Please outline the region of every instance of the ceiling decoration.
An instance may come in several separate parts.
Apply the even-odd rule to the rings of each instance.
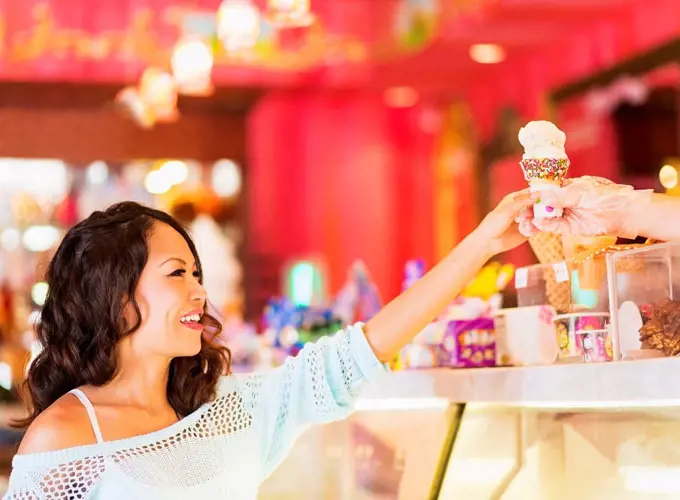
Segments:
[[[148,69],[161,86],[161,72],[170,73],[176,81],[175,92],[201,94],[222,86],[361,88],[412,87],[422,93],[441,93],[496,98],[528,93],[596,71],[680,33],[680,3],[675,0],[223,0],[139,0],[115,1],[0,0],[0,79],[20,81],[73,81],[135,83],[120,100],[139,104],[140,78]],[[172,90],[167,88],[167,103],[174,99]]]

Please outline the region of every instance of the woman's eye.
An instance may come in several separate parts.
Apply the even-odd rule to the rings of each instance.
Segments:
[[[178,269],[174,271],[168,276],[177,277],[179,277],[183,276],[186,272],[186,270],[182,269]]]

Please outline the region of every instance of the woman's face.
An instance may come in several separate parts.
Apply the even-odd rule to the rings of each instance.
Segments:
[[[130,338],[134,351],[143,355],[154,354],[170,358],[196,355],[200,350],[203,327],[200,322],[206,299],[205,290],[199,282],[199,278],[194,257],[187,243],[181,235],[171,227],[163,223],[157,222],[148,241],[148,260],[139,281],[136,296],[142,319],[141,326]]]

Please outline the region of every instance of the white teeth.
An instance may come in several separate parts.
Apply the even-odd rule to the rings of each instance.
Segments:
[[[201,314],[190,314],[180,318],[180,322],[186,323],[187,322],[191,322],[195,323],[199,322],[201,318]]]

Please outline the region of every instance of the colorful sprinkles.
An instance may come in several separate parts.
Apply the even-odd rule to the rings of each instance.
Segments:
[[[560,159],[550,158],[545,158],[541,159],[526,159],[519,161],[522,168],[526,182],[537,179],[556,180],[562,180],[566,175],[570,165],[570,161],[565,158]]]

